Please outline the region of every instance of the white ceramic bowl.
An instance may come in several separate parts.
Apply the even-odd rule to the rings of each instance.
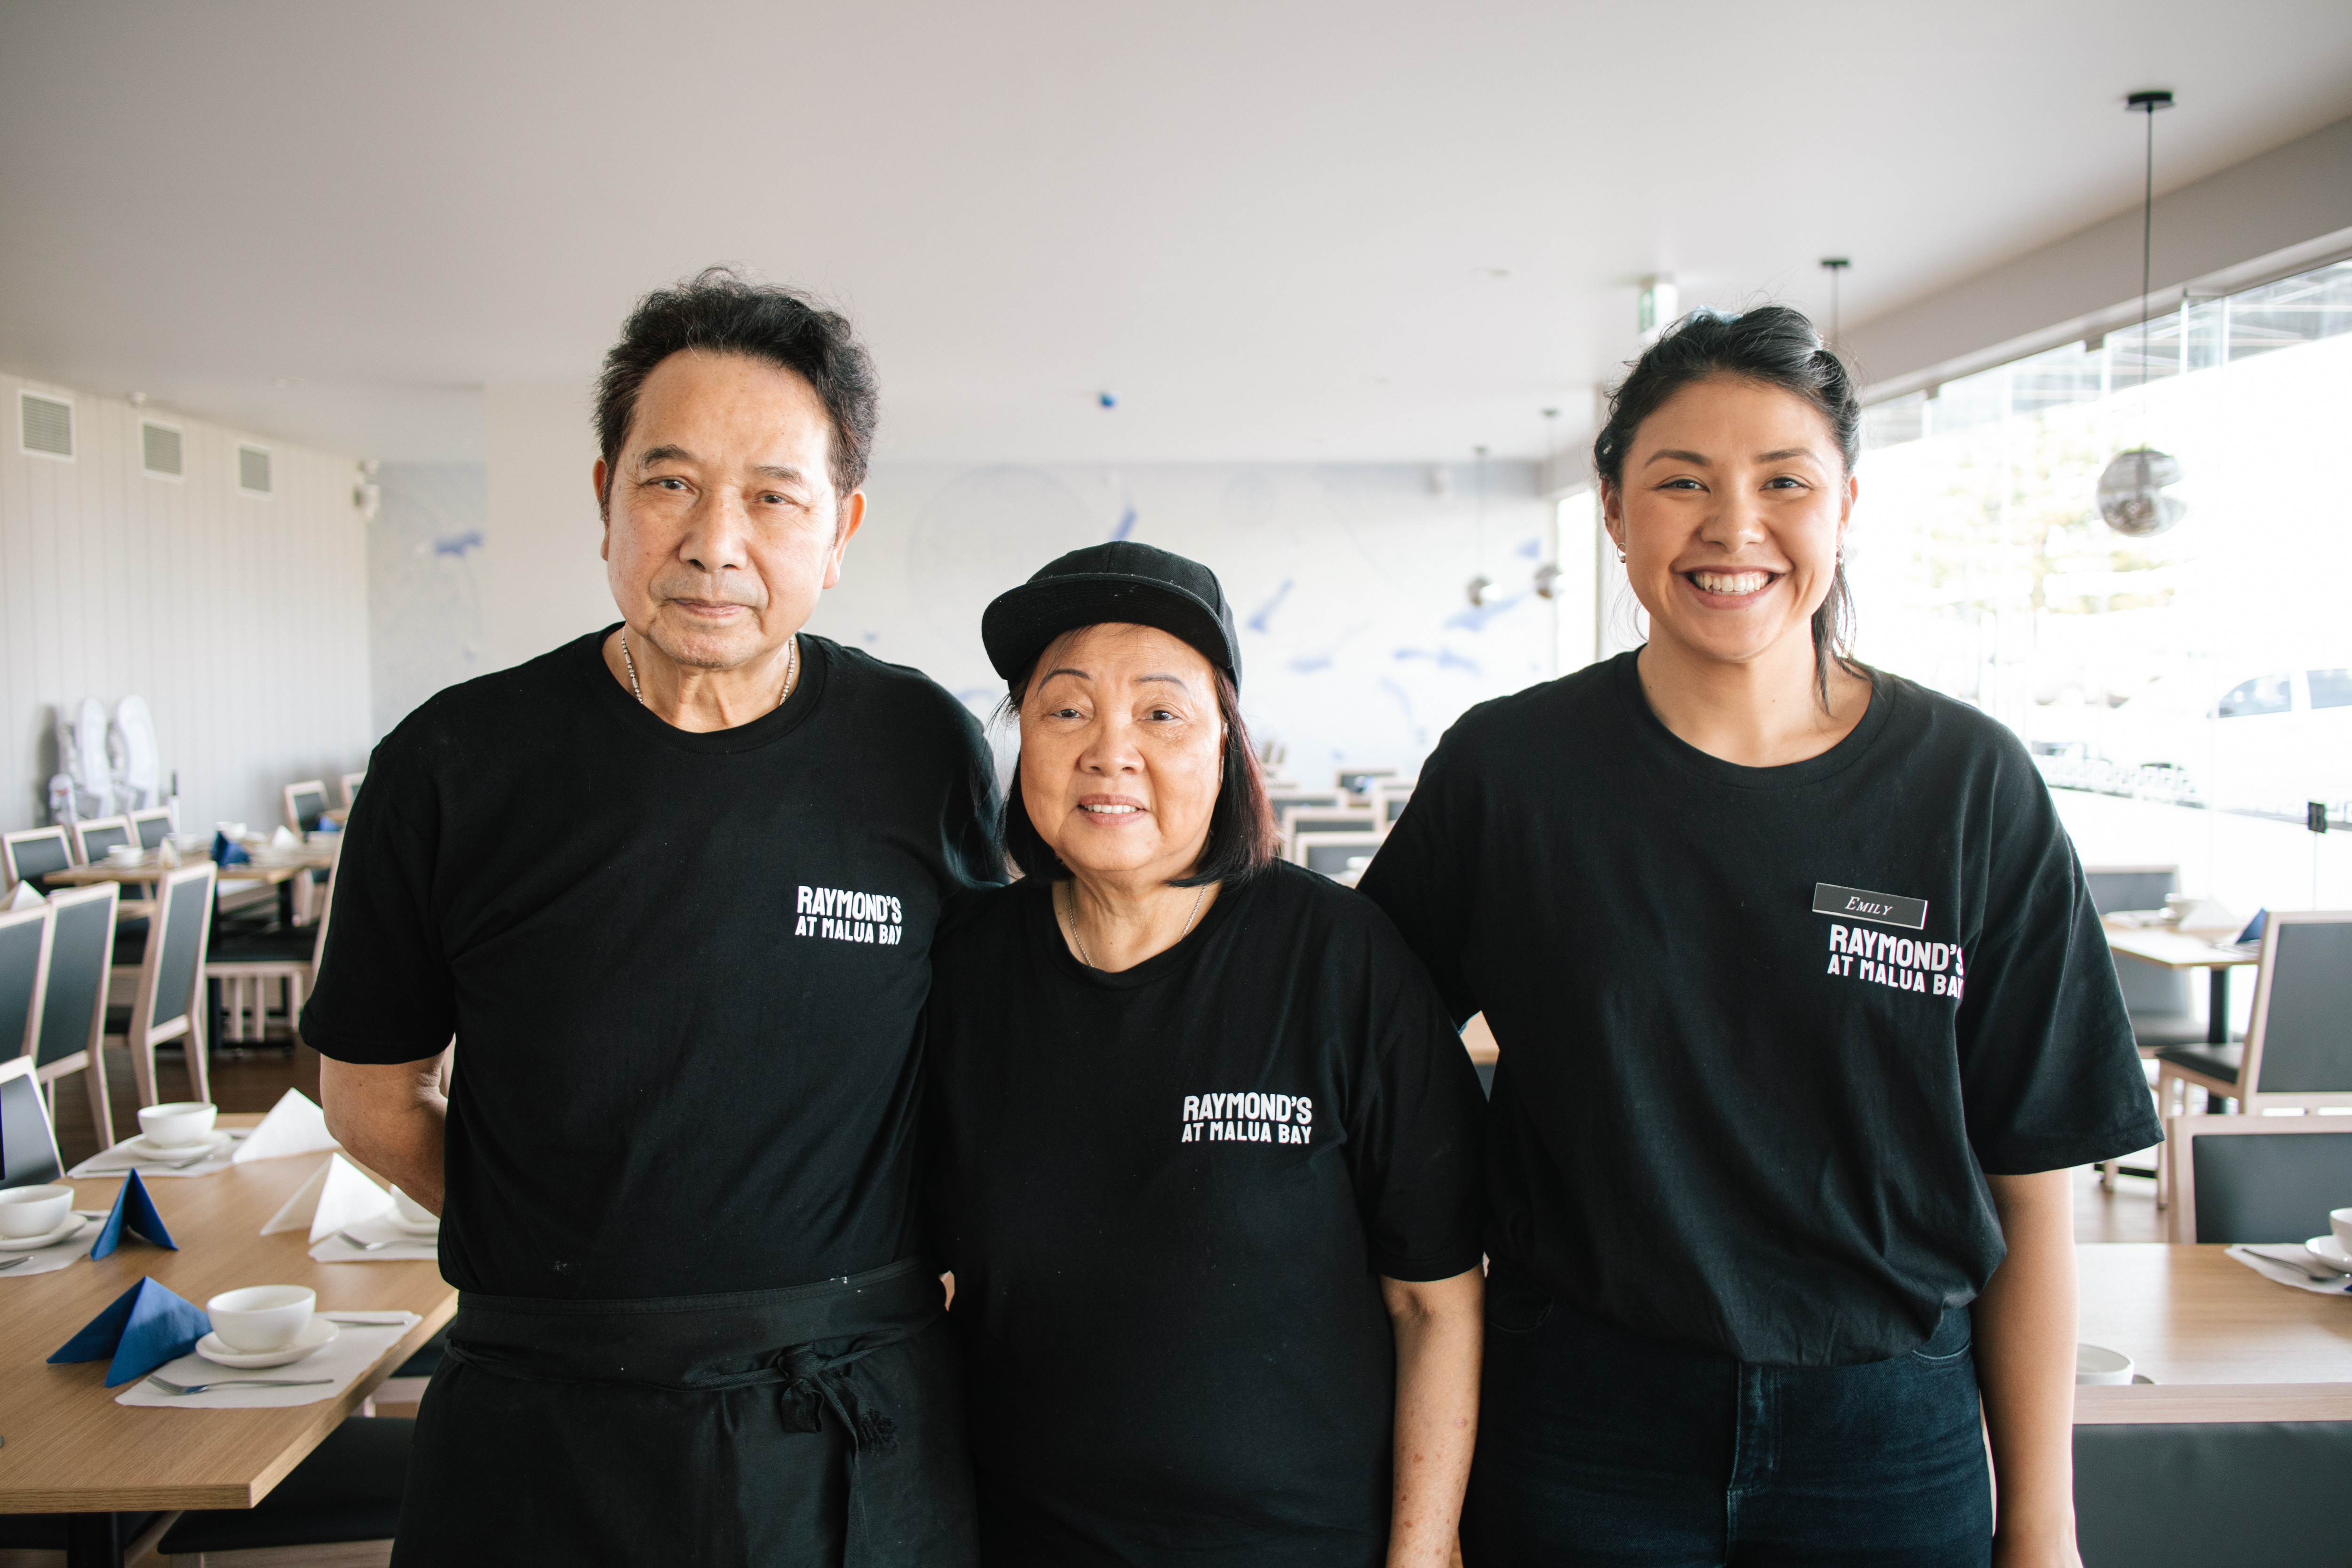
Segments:
[[[233,1351],[248,1353],[273,1352],[290,1345],[309,1324],[315,1308],[315,1292],[308,1288],[272,1284],[233,1290],[212,1298],[205,1306],[215,1333]]]
[[[210,1102],[170,1102],[142,1108],[137,1114],[142,1131],[151,1143],[163,1148],[194,1145],[207,1138],[214,1130],[217,1108]]]
[[[146,854],[144,847],[136,844],[125,844],[110,847],[106,852],[108,860],[111,863],[121,864],[134,864]]]
[[[218,833],[225,835],[232,842],[241,841],[247,835],[247,824],[240,822],[216,822],[215,826]]]
[[[415,1226],[438,1225],[438,1218],[395,1185],[391,1191],[397,1215],[402,1221]]]
[[[2338,1247],[2347,1254],[2352,1254],[2352,1206],[2332,1210],[2329,1216],[2331,1231],[2336,1241]]]
[[[44,1236],[63,1225],[74,1196],[71,1188],[61,1185],[39,1185],[0,1190],[0,1237],[15,1239]]]
[[[171,836],[171,840],[177,848],[184,853],[196,853],[208,849],[213,841],[212,836],[201,833],[175,833]]]
[[[2081,1385],[2127,1384],[2132,1382],[2135,1367],[2131,1358],[2118,1352],[2090,1344],[2078,1344],[2076,1384]]]

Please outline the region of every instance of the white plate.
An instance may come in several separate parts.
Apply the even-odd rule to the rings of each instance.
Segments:
[[[201,1154],[215,1152],[234,1140],[227,1130],[216,1129],[203,1139],[178,1145],[155,1144],[145,1133],[135,1135],[116,1148],[121,1152],[142,1159],[192,1160]]]
[[[2304,1246],[2326,1266],[2345,1273],[2352,1273],[2352,1256],[2348,1256],[2333,1234],[2311,1237]]]
[[[65,1224],[42,1236],[30,1237],[0,1239],[0,1251],[29,1251],[53,1245],[67,1239],[86,1224],[90,1223],[79,1215],[70,1215]]]
[[[315,1314],[291,1345],[269,1352],[242,1352],[232,1350],[214,1332],[208,1332],[197,1342],[194,1353],[207,1361],[228,1367],[241,1369],[262,1369],[288,1364],[310,1355],[332,1342],[341,1332],[337,1322]]]
[[[441,1224],[438,1218],[421,1223],[410,1221],[401,1217],[396,1210],[388,1212],[379,1217],[397,1229],[410,1235],[421,1237],[436,1237]]]

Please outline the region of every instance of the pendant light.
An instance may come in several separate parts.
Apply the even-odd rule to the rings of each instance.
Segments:
[[[2097,484],[2096,501],[2102,519],[2116,532],[2134,538],[2152,537],[2168,531],[2186,517],[2187,504],[2169,491],[2184,476],[2179,459],[2144,444],[2140,446],[2118,454],[2105,468]],[[2139,388],[2142,393],[2142,419],[2146,420],[2146,387],[2149,357],[2149,300],[2152,250],[2153,172],[2153,119],[2157,111],[2172,107],[2175,96],[2166,89],[2130,93],[2126,108],[2147,117],[2144,192]]]
[[[1475,532],[1476,558],[1475,574],[1465,585],[1468,603],[1474,608],[1485,607],[1486,592],[1495,584],[1483,570],[1486,552],[1485,500],[1485,478],[1487,447],[1482,444],[1474,448],[1475,456]]]
[[[1827,341],[1834,353],[1842,347],[1840,285],[1843,271],[1852,267],[1852,258],[1842,257],[1822,258],[1819,265],[1830,273],[1831,284],[1831,327]]]

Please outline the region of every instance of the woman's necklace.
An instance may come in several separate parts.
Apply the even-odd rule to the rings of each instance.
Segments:
[[[1072,886],[1064,911],[1064,920],[1074,948],[1083,966],[1095,969],[1079,935],[1075,921],[1076,895]],[[1196,899],[1182,930],[1176,940],[1179,943],[1188,935],[1197,919],[1209,885],[1203,882],[1196,893]]]
[[[773,707],[780,707],[790,694],[796,681],[797,663],[797,637],[795,634],[789,646],[787,669],[782,687]],[[620,643],[633,693],[641,705],[649,707],[643,696],[624,626],[620,633]]]

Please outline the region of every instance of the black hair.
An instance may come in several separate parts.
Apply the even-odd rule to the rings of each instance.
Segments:
[[[1683,388],[1714,376],[1739,378],[1786,391],[1803,399],[1824,417],[1836,441],[1845,473],[1851,474],[1860,457],[1861,408],[1848,368],[1802,312],[1786,305],[1770,305],[1735,314],[1701,308],[1671,327],[1631,366],[1629,374],[1610,395],[1608,417],[1593,443],[1595,474],[1611,488],[1622,490],[1623,465],[1640,425]],[[1811,618],[1818,688],[1826,707],[1831,664],[1860,676],[1866,673],[1849,652],[1856,615],[1841,551],[1828,595]]]
[[[1266,869],[1278,856],[1280,836],[1238,704],[1237,687],[1229,674],[1212,666],[1225,738],[1220,786],[1201,858],[1190,875],[1169,879],[1171,887],[1192,888],[1219,882],[1236,888]],[[1014,777],[1004,794],[999,837],[1011,862],[1024,874],[1058,882],[1073,875],[1039,834],[1026,811],[1016,762]],[[1018,716],[1035,664],[1011,686],[1000,713]]]
[[[864,482],[878,418],[879,387],[873,363],[847,320],[796,289],[750,282],[730,268],[712,267],[670,289],[657,290],[642,298],[624,324],[620,339],[606,355],[598,382],[594,419],[606,477],[604,503],[643,384],[655,368],[673,353],[692,350],[741,354],[792,371],[812,384],[833,426],[827,462],[836,496],[845,496]]]

